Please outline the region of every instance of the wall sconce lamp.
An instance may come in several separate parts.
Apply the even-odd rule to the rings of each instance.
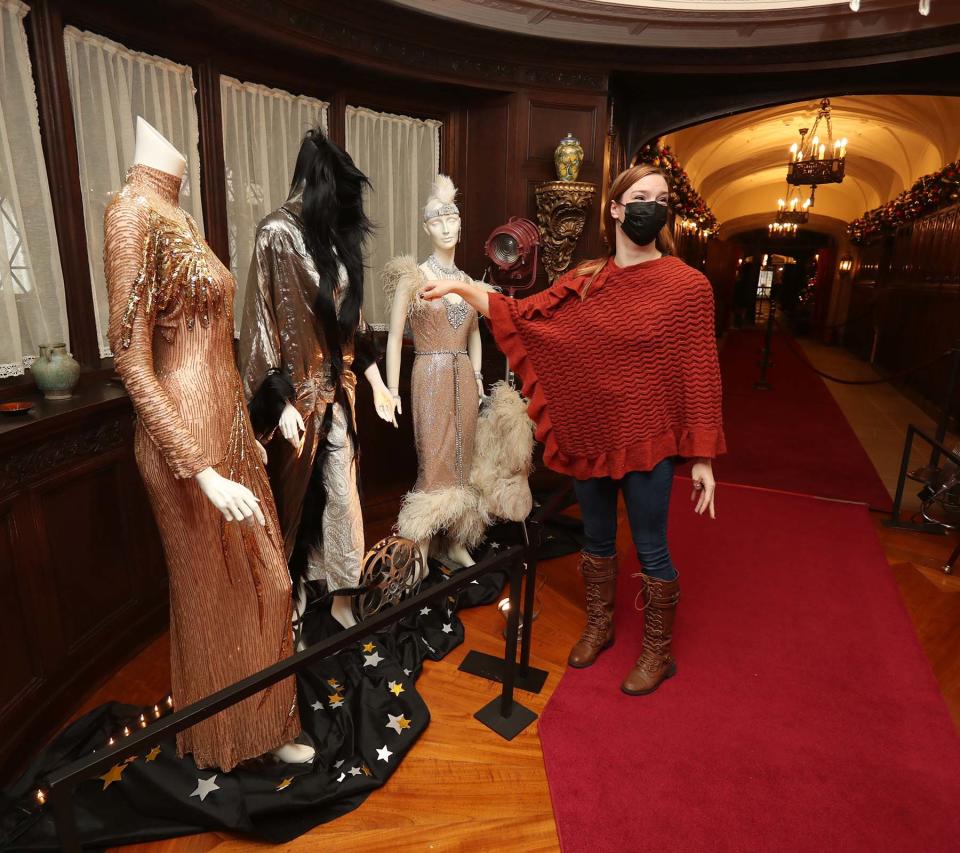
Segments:
[[[839,264],[839,271],[843,274],[849,274],[853,267],[853,258],[849,256],[845,256],[840,259]]]

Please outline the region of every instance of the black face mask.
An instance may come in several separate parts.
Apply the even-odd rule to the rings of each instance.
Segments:
[[[668,212],[667,206],[659,204],[654,201],[634,201],[624,205],[624,218],[621,223],[621,227],[625,235],[633,242],[641,246],[647,245],[653,241],[666,223]]]

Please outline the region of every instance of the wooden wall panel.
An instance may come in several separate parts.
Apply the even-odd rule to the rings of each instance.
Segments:
[[[879,236],[860,247],[848,314],[849,320],[843,334],[843,344],[862,357],[869,358],[876,344],[875,360],[878,368],[889,373],[907,370],[932,359],[960,341],[960,205],[953,205],[901,226],[895,234]],[[930,367],[910,373],[902,381],[928,399],[935,410],[942,405],[949,373],[949,360],[945,358]],[[952,416],[960,417],[960,400],[953,400]]]
[[[0,580],[4,593],[0,605],[0,641],[7,659],[0,682],[0,781],[7,781],[71,713],[80,695],[134,654],[166,623],[166,579],[159,539],[134,462],[132,446],[132,412],[123,394],[115,390],[81,392],[75,400],[59,406],[58,416],[0,426]],[[168,687],[157,685],[158,696]]]
[[[31,490],[41,540],[44,544],[49,595],[62,628],[64,646],[70,655],[91,651],[103,634],[115,629],[124,612],[136,599],[134,576],[126,562],[129,553],[123,514],[105,509],[125,507],[119,468],[123,461],[121,450],[102,455],[88,464],[60,473]],[[78,554],[83,554],[84,571],[78,571]]]
[[[15,518],[13,501],[5,501],[0,506],[0,587],[5,591],[0,600],[0,640],[5,661],[0,669],[0,719],[4,718],[40,679],[42,670],[37,647],[31,640],[31,596],[27,573],[31,568],[21,556],[20,535]]]

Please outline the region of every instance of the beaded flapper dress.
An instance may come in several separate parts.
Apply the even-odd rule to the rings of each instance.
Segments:
[[[129,169],[125,185],[106,207],[104,254],[110,309],[109,337],[116,364],[137,413],[135,453],[161,536],[169,574],[172,697],[181,708],[292,654],[291,585],[267,475],[257,453],[232,348],[234,279],[205,243],[192,219],[177,206],[181,179],[140,164]],[[179,754],[191,753],[198,767],[218,767],[227,772],[238,762],[261,754],[294,738],[300,731],[294,680],[290,677],[177,735]],[[267,524],[228,522],[200,490],[193,476],[208,467],[250,489],[259,500]]]
[[[427,279],[411,255],[392,259],[384,268],[384,287],[391,302],[397,292],[404,292],[408,298],[408,319],[414,342],[415,356],[411,380],[411,406],[418,465],[418,476],[414,487],[404,498],[396,527],[398,534],[420,542],[444,531],[455,542],[470,547],[479,542],[489,521],[476,490],[470,485],[479,405],[477,386],[467,348],[469,339],[478,322],[477,312],[466,301],[443,298],[430,302],[418,297]]]

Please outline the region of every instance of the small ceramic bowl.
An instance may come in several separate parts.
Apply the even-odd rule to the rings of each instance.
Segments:
[[[0,414],[11,415],[18,415],[27,413],[34,408],[34,403],[27,401],[12,401],[0,403]]]

